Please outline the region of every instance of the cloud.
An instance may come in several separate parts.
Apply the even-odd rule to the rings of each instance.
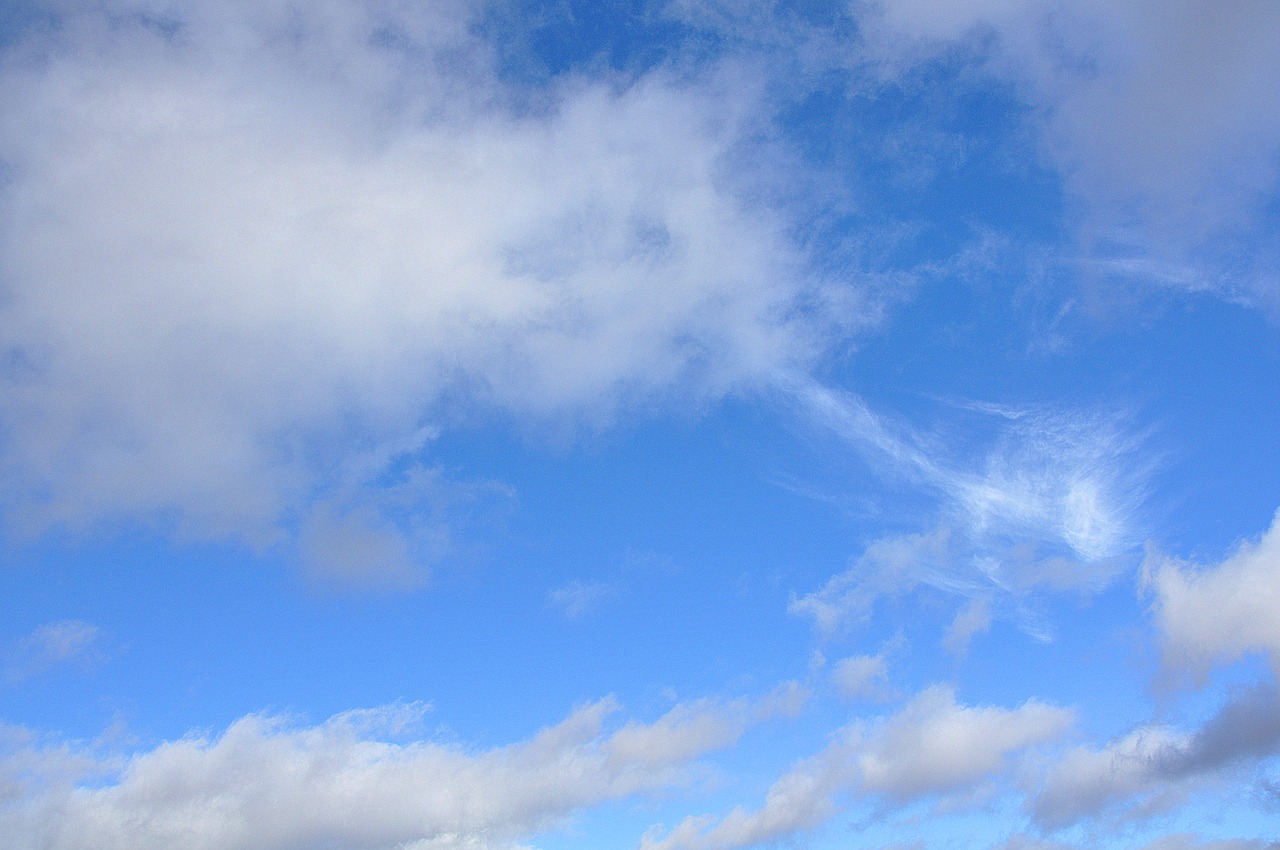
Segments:
[[[0,809],[0,827],[13,847],[84,850],[172,848],[239,850],[331,846],[362,850],[398,848],[513,848],[536,832],[550,828],[582,808],[688,782],[692,760],[735,739],[746,721],[742,706],[707,702],[683,704],[651,724],[629,722],[609,732],[605,723],[618,706],[608,699],[579,708],[563,721],[517,744],[481,752],[425,741],[396,742],[413,723],[414,705],[342,714],[314,727],[294,727],[284,719],[253,715],[237,721],[218,737],[189,737],[131,756],[113,776],[82,785],[64,779],[32,788]],[[33,761],[30,751],[10,757]]]
[[[100,629],[94,625],[80,620],[62,620],[41,625],[19,642],[6,668],[6,677],[12,684],[38,675],[58,665],[82,661],[92,661],[102,656],[95,646],[101,635]]]
[[[984,599],[973,599],[958,613],[946,631],[943,642],[944,649],[951,655],[961,658],[967,654],[970,641],[976,635],[988,631],[992,623],[990,605]]]
[[[567,619],[577,619],[593,610],[616,593],[616,589],[611,585],[601,582],[584,582],[580,580],[575,580],[548,593],[548,602],[561,611]]]
[[[799,763],[774,783],[759,810],[736,809],[719,820],[692,816],[665,834],[652,829],[642,842],[642,850],[727,850],[779,841],[824,823],[842,808],[839,798],[850,793],[881,798],[899,805],[932,795],[962,793],[1005,770],[1012,755],[1058,737],[1074,723],[1073,712],[1031,700],[1014,709],[959,705],[951,688],[939,685],[922,691],[897,714],[874,726],[856,724],[846,727],[824,751]]]
[[[791,599],[789,610],[794,614],[811,616],[820,630],[828,636],[848,624],[863,624],[869,618],[873,604],[881,595],[902,593],[919,583],[922,576],[937,576],[943,582],[948,572],[948,534],[943,530],[928,534],[893,536],[875,542],[851,564],[849,569],[831,578],[823,588],[805,596]]]
[[[903,595],[922,585],[970,599],[972,605],[985,605],[988,618],[1007,616],[1028,632],[1047,639],[1050,633],[1022,601],[1041,589],[1096,593],[1131,563],[1125,556],[1134,544],[1136,522],[1151,461],[1140,457],[1141,436],[1124,427],[1123,417],[1099,411],[1069,411],[972,403],[951,405],[976,419],[981,437],[976,449],[958,436],[952,446],[877,414],[858,396],[795,377],[783,383],[807,421],[839,437],[892,480],[909,483],[935,498],[940,521],[930,531],[888,534],[873,542],[821,589],[791,601],[791,612],[811,616],[827,636],[845,625],[866,622],[878,597]]]
[[[1162,637],[1166,662],[1202,675],[1213,663],[1233,661],[1248,652],[1263,652],[1269,656],[1273,670],[1280,672],[1280,620],[1274,614],[1280,607],[1280,512],[1258,542],[1245,542],[1219,564],[1204,569],[1150,552],[1143,566],[1144,586],[1154,595],[1153,609]]]
[[[884,654],[873,656],[851,656],[838,661],[833,667],[830,674],[831,680],[842,696],[848,699],[882,699],[887,697],[887,666]]]
[[[1047,771],[1041,790],[1030,806],[1035,820],[1047,828],[1056,829],[1113,811],[1132,819],[1165,811],[1222,776],[1229,769],[1254,764],[1280,751],[1280,698],[1274,685],[1267,683],[1240,692],[1191,735],[1165,726],[1143,726],[1100,749],[1080,747],[1069,751]]]
[[[1142,438],[1124,427],[1123,416],[1103,411],[1079,411],[969,403],[954,406],[975,418],[987,446],[976,451],[923,436],[876,413],[857,395],[829,388],[801,376],[782,383],[808,421],[842,438],[885,472],[926,487],[938,496],[951,523],[979,543],[998,544],[1031,539],[1047,541],[1087,563],[1101,563],[1132,545],[1132,518],[1141,496],[1145,467],[1134,459]]]
[[[1206,839],[1196,835],[1187,833],[1179,833],[1162,837],[1144,846],[1141,850],[1276,850],[1280,844],[1257,839]]]
[[[0,315],[3,506],[12,527],[34,530],[123,522],[170,522],[183,534],[268,544],[304,525],[310,552],[328,552],[331,572],[370,568],[398,582],[421,539],[414,531],[331,504],[333,499],[399,467],[352,475],[341,459],[369,448],[404,447],[390,462],[422,462],[412,438],[422,430],[480,414],[513,414],[522,421],[608,422],[627,409],[717,398],[810,357],[821,337],[796,308],[807,288],[801,259],[770,210],[743,204],[732,181],[753,89],[727,69],[684,78],[658,69],[627,84],[567,78],[535,93],[499,79],[487,45],[472,34],[467,4],[343,3],[107,3],[60,6],[59,24],[9,47],[0,64],[0,155],[6,177],[0,189],[0,278],[6,310]]]
[[[1234,3],[1211,7],[1194,0],[1116,4],[1098,0],[1042,0],[1030,3],[983,0],[949,4],[944,14],[917,0],[886,0],[865,6],[861,16],[868,49],[890,74],[960,46],[981,59],[986,70],[1013,81],[1038,118],[1042,146],[1088,211],[1080,232],[1085,248],[1105,264],[1114,261],[1176,270],[1140,276],[1156,284],[1211,290],[1273,308],[1278,305],[1271,284],[1278,259],[1265,237],[1273,228],[1265,208],[1280,192],[1280,108],[1269,95],[1269,82],[1280,73],[1280,11],[1271,3]]]
[[[1240,839],[1208,839],[1189,833],[1177,833],[1164,836],[1142,846],[1142,850],[1272,850],[1279,845],[1260,840]],[[1000,850],[1076,850],[1079,845],[1044,839],[1019,834],[1012,837]]]

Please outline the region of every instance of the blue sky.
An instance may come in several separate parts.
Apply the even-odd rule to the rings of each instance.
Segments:
[[[0,14],[0,828],[10,847],[261,850],[727,850],[753,847],[1260,850],[1280,840],[1280,251],[1280,6],[1270,3],[860,0],[856,2],[631,2],[22,0]]]

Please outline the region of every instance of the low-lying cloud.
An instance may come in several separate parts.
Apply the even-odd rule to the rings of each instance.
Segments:
[[[579,708],[564,720],[519,743],[478,753],[430,741],[406,740],[421,718],[423,706],[403,705],[339,715],[319,725],[298,727],[279,717],[253,715],[238,720],[220,735],[186,737],[122,759],[86,755],[70,760],[64,746],[41,750],[27,743],[7,754],[2,766],[10,785],[0,810],[0,830],[11,848],[57,850],[286,850],[299,847],[340,846],[351,850],[512,848],[588,806],[688,783],[695,759],[736,739],[749,720],[750,709],[740,703],[684,703],[652,723],[609,724],[618,705],[607,699]]]

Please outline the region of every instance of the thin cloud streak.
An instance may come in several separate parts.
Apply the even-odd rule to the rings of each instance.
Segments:
[[[991,415],[998,420],[997,442],[977,469],[966,469],[944,459],[945,446],[924,450],[923,441],[901,427],[893,428],[857,395],[827,387],[805,376],[788,376],[776,383],[794,402],[801,416],[845,440],[877,466],[929,488],[942,499],[945,511],[963,522],[967,534],[976,540],[1000,541],[1023,538],[1051,541],[1067,547],[1085,561],[1099,561],[1115,555],[1131,544],[1130,513],[1136,508],[1133,483],[1124,479],[1138,474],[1123,465],[1133,452],[1135,440],[1122,434],[1117,423],[1100,416],[1030,410],[1011,413],[997,409]]]

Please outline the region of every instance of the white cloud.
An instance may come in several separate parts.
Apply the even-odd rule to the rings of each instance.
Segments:
[[[1007,615],[1037,637],[1048,638],[1046,630],[1020,601],[1039,589],[1093,592],[1105,586],[1129,564],[1125,555],[1134,544],[1135,522],[1145,490],[1144,481],[1151,462],[1140,457],[1141,436],[1124,427],[1123,417],[1103,412],[1068,411],[983,404],[953,405],[977,416],[986,444],[975,450],[927,438],[874,412],[862,399],[796,376],[782,383],[810,422],[836,435],[889,475],[935,494],[942,521],[929,532],[889,535],[875,541],[821,589],[792,601],[790,611],[811,616],[827,635],[846,624],[866,622],[878,597],[904,594],[924,585],[986,605],[988,618]],[[982,628],[978,608],[973,608],[971,629]]]
[[[1073,711],[1032,700],[1014,709],[986,706],[966,706],[956,703],[953,691],[944,686],[935,686],[924,691],[857,749],[863,789],[902,801],[929,794],[961,791],[969,784],[1002,771],[1009,755],[1060,736],[1074,721]]]
[[[0,416],[5,428],[3,501],[11,522],[30,528],[171,517],[183,533],[267,542],[302,521],[314,496],[368,484],[332,460],[367,446],[401,445],[422,426],[479,410],[510,410],[524,418],[606,422],[621,409],[674,398],[714,398],[810,355],[813,338],[792,309],[801,289],[798,259],[771,213],[738,202],[727,168],[752,91],[729,71],[689,81],[657,71],[627,86],[573,79],[535,96],[500,83],[460,4],[346,3],[111,3],[64,6],[62,27],[11,47],[0,68],[0,155],[7,172],[0,198],[0,270],[4,283]],[[318,508],[310,535],[349,568],[375,554],[393,576],[417,542],[411,530],[391,535],[382,519]]]
[[[885,658],[882,654],[874,656],[851,656],[838,661],[831,670],[830,677],[841,695],[847,699],[884,699],[887,695],[887,666]]]
[[[1202,675],[1215,662],[1230,662],[1249,652],[1267,653],[1274,671],[1280,670],[1280,590],[1280,512],[1257,543],[1245,542],[1221,563],[1204,569],[1152,553],[1144,563],[1144,584],[1154,595],[1154,614],[1162,636],[1166,661]]]
[[[1125,428],[1122,416],[1101,411],[1078,411],[976,404],[959,405],[976,416],[987,435],[987,447],[957,459],[960,449],[916,433],[875,413],[860,397],[828,388],[806,378],[794,377],[782,383],[809,420],[844,439],[886,471],[937,492],[950,521],[970,537],[991,543],[1024,542],[1031,539],[1049,542],[1086,562],[1102,562],[1132,545],[1132,516],[1141,497],[1144,467],[1133,460],[1141,438]]]
[[[607,732],[606,719],[617,707],[608,699],[579,709],[565,720],[520,743],[479,753],[424,741],[396,743],[386,738],[404,734],[406,706],[340,715],[318,726],[296,728],[277,718],[250,716],[237,721],[217,738],[190,737],[132,756],[113,777],[79,786],[65,779],[31,788],[0,810],[0,829],[15,850],[145,850],[180,847],[190,850],[266,850],[335,845],[354,850],[402,848],[510,848],[587,806],[688,782],[691,760],[736,738],[746,721],[742,706],[706,702],[681,705],[652,724],[629,723]],[[12,757],[33,762],[30,751]]]
[[[841,730],[836,740],[819,754],[799,763],[772,785],[761,808],[754,810],[737,808],[720,820],[692,816],[665,834],[652,829],[642,842],[642,850],[727,850],[779,841],[823,823],[841,809],[840,797],[851,793],[880,797],[899,805],[931,795],[961,793],[1005,771],[1012,755],[1057,738],[1074,723],[1073,712],[1031,700],[1015,709],[957,704],[952,689],[936,685],[920,693],[897,714],[874,726],[855,724]]]

